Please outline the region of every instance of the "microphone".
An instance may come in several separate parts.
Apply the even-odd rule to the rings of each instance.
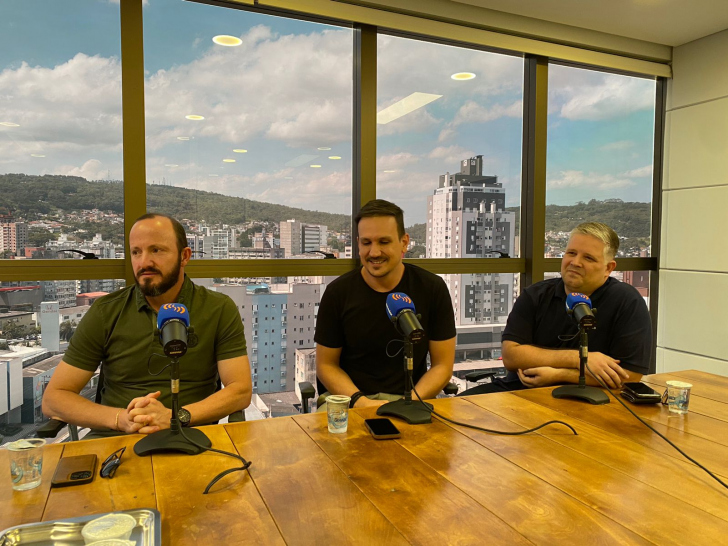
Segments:
[[[189,314],[186,307],[182,304],[178,303],[172,303],[161,306],[157,318],[157,324],[160,334],[160,342],[163,347],[165,356],[179,358],[187,352],[188,342]]]
[[[568,294],[566,300],[566,310],[569,315],[573,316],[574,320],[583,328],[592,329],[596,328],[596,318],[592,306],[590,298],[583,294],[574,292]]]
[[[400,330],[410,342],[418,342],[425,338],[425,332],[421,325],[415,312],[415,307],[410,297],[403,293],[391,293],[387,295],[386,304],[386,310],[389,318]]]

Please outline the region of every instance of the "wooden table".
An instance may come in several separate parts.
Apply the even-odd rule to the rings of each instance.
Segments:
[[[49,484],[59,457],[92,452],[102,459],[123,445],[130,447],[139,439],[135,436],[46,446],[42,486],[28,492],[13,492],[8,471],[0,471],[0,529],[23,523],[152,506],[161,512],[164,544],[421,544],[425,545],[470,544],[728,544],[728,491],[685,459],[614,401],[604,407],[552,398],[551,387],[518,392],[436,400],[436,410],[449,417],[491,428],[516,432],[556,418],[575,426],[578,436],[557,425],[526,436],[498,436],[434,420],[430,425],[409,426],[397,420],[402,436],[399,440],[375,441],[367,434],[362,419],[375,416],[372,410],[352,410],[347,434],[328,434],[325,414],[295,416],[203,428],[217,448],[236,451],[253,462],[249,473],[234,473],[220,481],[207,496],[201,491],[220,470],[237,465],[235,459],[212,453],[190,456],[172,454],[138,457],[129,448],[114,479],[95,479],[91,484],[51,490]],[[662,405],[630,406],[644,419],[725,480],[728,475],[728,378],[692,371],[647,376],[643,380],[661,391],[666,380],[681,379],[694,384],[688,416],[674,416]],[[9,467],[5,450],[0,451],[0,469]]]

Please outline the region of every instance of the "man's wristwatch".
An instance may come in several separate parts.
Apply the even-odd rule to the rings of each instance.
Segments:
[[[358,391],[351,395],[350,399],[349,408],[354,408],[355,404],[364,394],[362,391]]]
[[[189,427],[191,422],[191,415],[188,410],[184,408],[179,408],[177,416],[179,421],[182,427]]]

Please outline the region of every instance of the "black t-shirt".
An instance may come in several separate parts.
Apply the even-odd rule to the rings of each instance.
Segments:
[[[620,366],[637,373],[645,374],[649,373],[651,355],[652,335],[650,316],[642,296],[630,285],[609,277],[606,282],[591,295],[592,306],[596,309],[596,330],[589,330],[588,343],[589,351],[601,352],[620,361]],[[566,313],[566,295],[563,281],[559,278],[542,281],[526,288],[516,302],[508,318],[502,339],[544,348],[577,349],[579,344],[578,336],[568,341],[559,340],[559,336],[568,336],[578,333],[578,328],[572,317]]]
[[[322,297],[317,319],[315,342],[330,348],[342,348],[340,367],[347,373],[358,389],[367,394],[382,392],[394,394],[404,394],[405,379],[402,337],[388,318],[386,310],[386,298],[389,293],[378,292],[367,286],[358,269],[343,275],[332,282],[326,289]],[[405,264],[405,269],[401,282],[390,292],[403,292],[412,299],[427,337],[414,345],[414,366],[413,379],[415,383],[426,373],[426,361],[429,340],[438,341],[450,339],[456,336],[453,308],[447,287],[440,277],[411,264]]]

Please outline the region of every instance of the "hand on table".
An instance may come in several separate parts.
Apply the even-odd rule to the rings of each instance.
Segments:
[[[622,387],[622,382],[629,379],[629,375],[619,364],[620,361],[612,358],[600,352],[588,352],[588,364],[589,368],[584,371],[587,375],[591,369],[592,375],[600,379],[611,389],[616,389]]]
[[[524,370],[518,369],[517,372],[520,380],[526,387],[533,388],[548,386],[561,382],[562,378],[560,370],[550,367],[537,367],[535,368],[529,368]]]
[[[161,395],[160,390],[145,396],[136,398],[131,401],[127,408],[129,419],[141,427],[136,432],[143,434],[149,434],[160,430],[169,428],[172,412],[156,399]]]

